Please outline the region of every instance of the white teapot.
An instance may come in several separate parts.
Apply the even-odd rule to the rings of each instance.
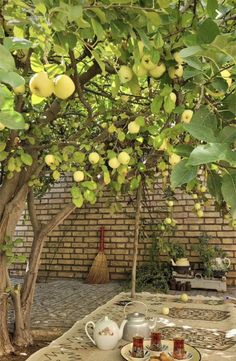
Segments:
[[[226,257],[224,258],[223,258],[218,257],[214,259],[214,263],[213,264],[215,268],[219,270],[227,268],[228,269],[230,267],[231,263],[230,259]]]
[[[94,345],[96,345],[99,349],[104,350],[110,350],[116,347],[116,346],[123,335],[123,330],[127,320],[124,320],[119,328],[117,324],[113,321],[108,318],[108,316],[105,316],[104,318],[99,321],[95,324],[91,321],[87,322],[85,326],[85,331],[87,335]],[[93,327],[93,339],[91,336],[88,331],[88,326],[90,325],[94,326]]]

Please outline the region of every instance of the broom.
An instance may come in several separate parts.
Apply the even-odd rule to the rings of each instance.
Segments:
[[[92,284],[99,284],[108,283],[109,281],[109,273],[106,256],[104,253],[104,226],[100,226],[100,238],[99,251],[92,264],[91,268],[87,277],[86,282]]]

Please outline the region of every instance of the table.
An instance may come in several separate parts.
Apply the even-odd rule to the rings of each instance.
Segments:
[[[218,361],[223,360],[232,361],[236,361],[236,305],[232,302],[225,302],[223,298],[208,298],[201,296],[191,297],[187,303],[181,302],[178,296],[174,296],[159,294],[145,293],[138,293],[136,299],[146,303],[148,310],[148,316],[153,317],[157,317],[159,327],[165,339],[172,339],[176,333],[181,334],[185,337],[187,343],[197,348],[201,353],[202,357],[202,361]],[[94,346],[87,337],[84,331],[84,326],[89,320],[93,320],[95,323],[106,315],[113,320],[120,324],[124,316],[123,312],[123,308],[126,303],[130,301],[129,293],[120,293],[107,303],[94,311],[81,320],[76,322],[73,327],[60,337],[44,348],[29,357],[27,361],[123,361],[120,352],[120,348],[128,342],[121,340],[115,350],[107,351],[101,351]],[[141,311],[141,305],[133,304],[128,307],[128,312]],[[170,308],[170,312],[168,316],[163,316],[160,311],[164,305]]]

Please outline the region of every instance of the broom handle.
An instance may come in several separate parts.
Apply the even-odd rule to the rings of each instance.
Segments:
[[[105,229],[104,226],[101,226],[100,229],[100,240],[99,251],[104,252],[104,233]]]

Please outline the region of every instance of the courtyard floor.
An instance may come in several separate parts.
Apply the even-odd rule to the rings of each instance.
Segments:
[[[32,315],[32,328],[36,339],[49,338],[53,339],[63,333],[73,325],[76,321],[81,319],[94,310],[108,301],[124,289],[122,283],[114,282],[102,285],[91,285],[83,283],[81,280],[59,279],[55,280],[48,280],[46,283],[44,282],[37,283],[36,292]],[[206,291],[194,290],[188,293],[192,295],[197,295],[199,294],[207,296],[224,297],[229,296],[236,297],[236,287],[234,288],[228,288],[228,292],[224,293],[220,293],[215,291]],[[175,294],[179,292],[170,291],[171,294]]]

